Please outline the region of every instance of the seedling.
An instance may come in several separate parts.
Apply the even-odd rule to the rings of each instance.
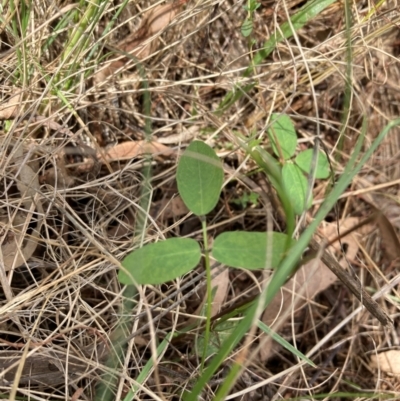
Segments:
[[[243,7],[247,12],[248,14],[246,18],[243,22],[241,27],[241,31],[243,36],[246,37],[250,36],[253,30],[253,17],[254,13],[261,5],[262,4],[256,1],[258,0],[248,0],[247,5],[243,6]]]
[[[282,203],[287,219],[287,234],[271,232],[258,233],[250,232],[226,232],[216,237],[212,251],[208,250],[206,215],[217,205],[223,182],[223,170],[221,162],[213,150],[203,142],[197,141],[192,142],[183,154],[179,162],[177,173],[178,190],[187,207],[200,218],[203,226],[203,254],[207,275],[207,316],[201,370],[202,374],[190,392],[185,394],[184,399],[188,401],[195,401],[214,373],[229,354],[239,342],[253,323],[257,313],[268,305],[295,268],[316,229],[353,178],[367,161],[385,137],[389,130],[400,123],[399,119],[388,124],[357,163],[366,134],[366,124],[364,119],[362,132],[354,148],[354,152],[329,197],[325,199],[312,221],[297,241],[292,240],[294,214],[287,200],[281,172],[278,163],[254,141],[246,147],[249,154],[266,173],[275,187]],[[257,303],[250,305],[242,319],[221,345],[216,354],[204,370],[204,360],[209,355],[211,295],[210,255],[220,262],[229,266],[250,269],[270,267],[277,267],[267,288],[264,289]],[[178,239],[170,239],[135,250],[123,260],[119,278],[123,284],[157,284],[163,280],[168,281],[181,276],[197,266],[202,254],[199,244],[193,239]],[[224,383],[218,391],[215,400],[223,400],[241,370],[243,360],[239,359],[233,365]],[[308,167],[307,152],[305,157],[305,172]],[[153,273],[162,274],[161,279]],[[247,251],[247,257],[240,258]],[[286,147],[279,144],[281,149]]]
[[[275,232],[225,232],[216,237],[211,252],[207,246],[208,242],[206,220],[206,215],[213,210],[219,200],[223,182],[224,174],[221,161],[211,147],[200,141],[193,141],[181,156],[177,170],[177,181],[179,194],[189,210],[201,219],[203,230],[203,252],[196,240],[189,238],[173,238],[147,245],[130,253],[122,262],[123,269],[119,271],[119,281],[124,284],[160,284],[177,278],[189,272],[197,266],[203,253],[207,276],[207,301],[206,308],[207,320],[205,333],[202,366],[207,355],[210,335],[211,307],[212,300],[210,256],[226,266],[248,269],[276,268],[293,242],[286,234]]]
[[[202,252],[197,240],[189,238],[171,238],[166,240],[147,245],[131,253],[123,260],[122,264],[125,269],[120,271],[119,280],[124,284],[158,284],[172,280],[186,274],[199,264]],[[203,253],[206,259],[210,258],[207,247],[206,224],[206,215],[213,210],[219,199],[223,181],[223,172],[222,163],[212,148],[200,141],[193,141],[183,154],[178,165],[177,174],[178,192],[189,210],[200,218],[205,229]],[[249,269],[259,269],[267,267],[277,267],[282,257],[287,250],[288,238],[286,234],[274,232],[254,232],[237,231],[233,232],[225,232],[216,237],[211,254],[214,259],[230,267]]]
[[[245,208],[250,204],[251,205],[256,205],[258,201],[259,196],[257,193],[253,192],[247,193],[248,192],[245,193],[239,197],[230,201],[232,203],[238,205],[244,209]]]
[[[312,198],[312,192],[307,202],[308,188],[308,180],[306,175],[313,174],[316,179],[325,179],[329,177],[330,173],[328,160],[324,152],[317,152],[317,158],[314,163],[313,156],[313,150],[309,149],[301,152],[294,158],[297,146],[297,135],[293,123],[287,115],[272,114],[271,119],[272,123],[268,131],[268,135],[271,141],[273,151],[278,158],[282,168],[282,181],[295,213],[299,215],[311,206]]]

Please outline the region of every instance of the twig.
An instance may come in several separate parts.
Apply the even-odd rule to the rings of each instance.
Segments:
[[[383,326],[393,325],[393,321],[381,308],[377,302],[373,300],[369,294],[364,289],[360,283],[359,283],[345,271],[335,259],[325,250],[321,253],[321,259],[324,263],[357,298],[373,316],[377,318]],[[320,246],[313,238],[309,245],[310,249],[314,252],[319,252]]]

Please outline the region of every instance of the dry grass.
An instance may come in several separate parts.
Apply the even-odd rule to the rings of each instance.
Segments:
[[[176,158],[155,156],[152,166],[152,201],[145,231],[134,233],[141,197],[143,159],[103,161],[97,155],[121,142],[146,139],[143,80],[133,60],[124,60],[116,74],[98,79],[97,70],[106,55],[127,37],[133,39],[150,1],[132,2],[120,13],[111,31],[99,40],[120,5],[119,0],[107,5],[93,31],[87,33],[83,48],[66,55],[66,45],[81,16],[78,12],[63,28],[56,25],[73,7],[69,3],[33,0],[24,39],[20,35],[24,12],[20,5],[15,14],[10,5],[4,9],[0,30],[1,109],[13,94],[23,93],[1,135],[1,195],[2,251],[7,243],[22,251],[31,240],[35,251],[2,271],[0,298],[0,364],[10,372],[1,372],[0,392],[7,398],[92,400],[118,325],[123,293],[117,278],[117,262],[138,245],[173,236],[200,238],[200,222],[172,203],[177,191],[174,178]],[[227,180],[235,172],[249,175],[241,180],[228,182],[219,205],[209,219],[210,235],[230,229],[266,230],[265,209],[261,203],[240,207],[231,202],[245,193],[267,185],[238,146],[237,135],[263,137],[270,112],[284,112],[291,115],[300,137],[301,148],[311,148],[317,133],[333,158],[342,132],[345,138],[333,167],[340,174],[358,136],[364,114],[369,123],[367,145],[387,123],[400,115],[400,14],[398,1],[388,1],[382,6],[361,0],[350,4],[355,23],[350,33],[353,47],[350,114],[342,121],[346,75],[346,35],[343,4],[338,1],[296,33],[296,37],[280,44],[256,71],[257,86],[223,114],[213,114],[226,93],[243,80],[242,73],[251,63],[250,42],[241,35],[240,27],[246,15],[242,2],[229,1],[186,2],[170,25],[157,35],[159,41],[143,64],[151,98],[152,136],[172,149],[183,148],[193,138],[208,140],[225,159]],[[306,397],[337,391],[345,393],[334,399],[347,399],[349,393],[400,393],[399,380],[369,367],[369,354],[399,346],[398,324],[384,330],[366,311],[345,320],[359,304],[340,283],[333,285],[308,303],[305,309],[280,322],[280,334],[306,354],[315,346],[312,358],[319,369],[298,365],[295,356],[277,345],[262,351],[268,356],[251,358],[229,399],[272,399]],[[122,399],[167,333],[175,332],[192,322],[204,295],[202,267],[181,280],[158,288],[146,287],[135,300],[129,346],[120,370],[116,399]],[[333,220],[368,216],[372,204],[384,210],[394,226],[399,228],[400,131],[394,129],[329,217]],[[136,399],[179,399],[183,388],[190,389],[199,366],[194,345],[202,331],[195,330],[171,343],[159,359],[157,370],[146,378]],[[398,270],[385,260],[379,231],[374,230],[363,237],[351,266],[363,285],[376,290],[398,277]],[[276,2],[265,0],[255,14],[253,38],[255,51],[302,4],[299,0]],[[231,271],[224,309],[257,292],[263,275]],[[399,313],[399,296],[394,286],[379,299],[380,304],[394,319]],[[203,397],[209,400],[233,358],[229,358]],[[326,182],[316,184],[315,204],[306,217],[311,219],[325,191]],[[257,332],[251,348],[261,345],[264,337]],[[276,229],[285,224],[277,216]],[[87,57],[97,44],[94,58]],[[25,193],[21,193],[20,181],[25,183]],[[44,46],[56,31],[52,43]],[[84,3],[74,8],[89,7]]]

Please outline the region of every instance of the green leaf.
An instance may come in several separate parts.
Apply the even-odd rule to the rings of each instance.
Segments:
[[[286,191],[290,199],[290,201],[296,214],[301,215],[306,208],[306,198],[307,194],[308,182],[301,169],[295,165],[291,163],[286,163],[282,169],[282,177]],[[312,198],[310,201],[310,206],[311,204]]]
[[[119,280],[122,284],[130,285],[134,283],[133,278],[137,284],[161,284],[179,277],[193,269],[199,263],[201,256],[201,252],[199,244],[195,240],[188,238],[171,238],[164,241],[146,245],[143,247],[132,252],[122,261],[122,265],[127,271],[121,269],[118,276]]]
[[[261,3],[259,3],[255,0],[250,0],[249,2],[248,0],[248,5],[243,6],[243,9],[250,12],[253,12],[258,9],[261,5]]]
[[[177,178],[178,190],[182,199],[191,212],[199,216],[205,215],[211,211],[216,205],[219,199],[223,181],[223,172],[222,163],[212,148],[203,142],[199,141],[193,141],[181,156],[177,170]]]
[[[291,120],[288,115],[282,114],[273,114],[271,118],[272,124],[268,130],[268,134],[272,143],[272,147],[274,152],[278,157],[282,157],[286,160],[291,158],[294,154],[296,149],[297,143],[297,135],[293,124]]]
[[[329,163],[326,154],[323,152],[318,152],[318,161],[315,170],[315,178],[320,179],[325,179],[329,177],[330,173]],[[310,173],[313,155],[313,149],[308,149],[298,154],[295,160],[296,164],[304,171],[308,174]]]
[[[253,22],[251,18],[246,18],[243,22],[241,28],[241,32],[244,37],[248,37],[252,33],[253,27]]]
[[[215,239],[212,251],[212,256],[219,262],[232,267],[248,269],[276,268],[279,264],[284,254],[286,247],[287,235],[275,232],[247,232],[237,231],[235,232],[224,232]]]

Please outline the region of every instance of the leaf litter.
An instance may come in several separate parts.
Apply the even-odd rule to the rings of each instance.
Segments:
[[[3,222],[9,230],[6,239],[13,239],[10,261],[6,279],[10,296],[1,305],[6,325],[1,333],[5,348],[16,347],[16,332],[20,343],[26,344],[26,330],[38,340],[33,358],[45,368],[43,377],[45,392],[51,393],[53,384],[66,396],[82,393],[81,398],[93,399],[92,382],[97,379],[96,366],[104,367],[97,346],[109,346],[107,339],[114,329],[121,295],[114,268],[105,255],[111,254],[120,259],[133,247],[132,238],[141,194],[140,175],[145,153],[154,154],[153,203],[163,200],[150,214],[144,242],[154,242],[166,237],[185,235],[200,236],[200,224],[178,205],[174,213],[171,198],[176,192],[173,180],[175,157],[190,142],[174,124],[181,124],[184,132],[196,127],[196,138],[209,139],[230,169],[235,171],[214,214],[210,216],[210,230],[213,236],[224,230],[240,229],[265,231],[265,211],[258,202],[250,206],[230,206],[229,200],[265,185],[253,173],[244,153],[236,145],[235,134],[263,133],[267,110],[298,116],[296,127],[303,137],[303,145],[311,147],[315,130],[312,92],[316,90],[325,146],[334,149],[345,81],[337,67],[342,65],[345,46],[341,6],[336,4],[302,29],[300,37],[305,50],[318,46],[318,54],[310,64],[316,87],[311,88],[304,72],[304,59],[299,60],[295,42],[282,43],[260,69],[258,86],[247,100],[240,100],[227,114],[216,117],[212,114],[227,91],[240,79],[240,71],[249,66],[249,40],[241,37],[240,28],[246,16],[240,4],[232,2],[194,4],[189,2],[161,3],[152,8],[140,1],[141,20],[128,36],[124,34],[125,22],[138,14],[137,3],[119,18],[115,35],[105,39],[110,46],[102,55],[122,58],[104,62],[95,75],[93,85],[83,77],[79,86],[68,92],[68,99],[77,115],[61,105],[54,93],[45,93],[46,82],[30,87],[29,102],[5,102],[3,118],[16,119],[23,113],[38,110],[42,115],[33,115],[2,137],[2,152],[10,153],[9,137],[35,144],[35,152],[22,159],[26,180],[14,170],[2,174],[15,183],[8,193],[8,207],[13,209]],[[316,360],[322,373],[315,391],[330,392],[332,388],[349,392],[348,381],[366,389],[385,389],[377,380],[377,375],[366,368],[369,357],[364,352],[389,347],[397,332],[385,332],[365,313],[338,334],[333,334],[337,320],[353,309],[353,298],[345,294],[337,303],[329,304],[329,296],[339,290],[339,285],[328,280],[329,273],[318,262],[314,280],[306,268],[287,283],[278,307],[272,306],[271,318],[278,322],[284,311],[291,309],[293,296],[299,300],[291,319],[285,318],[280,324],[280,334],[306,351],[332,331],[331,344],[320,347]],[[364,109],[370,117],[369,135],[379,131],[389,117],[398,115],[398,93],[381,77],[400,77],[393,44],[399,39],[392,24],[391,31],[384,30],[369,42],[354,42],[362,60],[354,59],[356,82],[360,83],[360,91],[355,87],[354,113],[348,120],[348,132],[356,133]],[[162,340],[165,333],[185,326],[202,301],[201,289],[194,284],[181,290],[200,270],[179,281],[157,288],[146,288],[134,312],[139,329],[154,321],[156,341]],[[263,388],[269,395],[255,391],[249,399],[273,397],[276,393],[288,398],[303,396],[313,369],[287,374],[283,380],[278,374],[294,364],[293,355],[281,351],[250,362],[246,384],[239,381],[234,390],[246,389],[272,376],[272,384]],[[263,274],[232,271],[216,284],[215,312],[257,293],[263,281]],[[165,133],[163,147],[154,138],[150,145],[144,141],[142,91],[139,79],[131,73],[129,59],[116,50],[129,53],[144,64],[150,86],[152,123],[155,131]],[[398,146],[391,137],[363,172],[375,183],[396,180]],[[254,46],[261,46],[269,32],[275,32],[280,21],[297,10],[295,2],[284,9],[279,3],[273,9],[264,3],[253,21]],[[366,284],[378,288],[383,282],[377,277],[369,277],[358,265],[365,263],[359,245],[369,241],[373,226],[360,235],[343,239],[347,249],[343,267],[351,263]],[[127,359],[130,371],[121,380],[121,388],[128,386],[150,354],[151,330],[145,329],[136,336],[138,340]],[[197,370],[192,358],[184,359],[194,347],[190,332],[188,337],[171,344],[162,363],[176,360],[176,372]],[[42,78],[44,72],[53,71],[64,38],[60,34],[46,53],[37,54],[32,59],[44,62],[35,75]],[[339,205],[339,214],[345,215],[340,225],[350,227],[358,221],[349,219],[362,215],[365,207],[349,190],[349,203]],[[91,93],[108,81],[115,83],[115,89],[100,94],[93,107],[97,111],[103,107],[110,114],[92,113],[87,107],[90,97],[82,91],[85,84]],[[72,373],[77,356],[82,363],[78,379],[70,376],[67,388],[63,371],[67,365]],[[50,359],[64,383],[47,381]],[[94,144],[83,128],[91,130],[95,121],[101,128]],[[161,383],[168,395],[181,390],[183,380],[179,384]],[[353,134],[345,135],[343,155],[351,154]],[[330,347],[342,343],[345,350],[329,360]],[[19,57],[7,55],[7,68],[16,70]],[[381,304],[393,314],[398,313],[396,303],[382,300]],[[20,391],[30,382],[28,358]],[[354,9],[362,19],[369,5],[360,3]],[[31,397],[53,398],[31,386]],[[92,155],[76,151],[83,148],[78,138],[94,150]],[[337,236],[335,222],[322,236]],[[371,244],[371,254],[378,263],[381,254]],[[45,21],[47,11],[38,7],[35,12]],[[394,184],[388,191],[396,199],[398,187]],[[181,141],[168,144],[169,136],[177,135]],[[377,14],[376,24],[391,25]],[[120,121],[110,118],[116,109],[121,116]],[[144,385],[150,391],[153,387],[152,376]],[[18,316],[21,329],[8,316]],[[397,271],[388,272],[388,279],[395,279]],[[299,287],[304,288],[301,296],[292,292]],[[25,254],[24,247],[32,242],[31,251]],[[105,14],[99,25],[110,21]],[[60,354],[49,355],[52,349],[60,350]],[[57,366],[57,358],[68,364]],[[96,33],[87,40],[100,39]],[[32,188],[20,188],[17,182]],[[299,96],[293,98],[294,86]],[[42,229],[37,228],[42,215]],[[366,53],[372,61],[366,64]],[[290,50],[290,64],[286,61]]]
[[[179,0],[174,2],[156,6],[147,11],[144,15],[141,24],[138,29],[133,35],[128,37],[117,45],[117,50],[127,54],[135,60],[142,60],[150,56],[156,49],[158,42],[157,38],[151,38],[167,27],[176,16],[181,6],[187,2],[187,0]],[[113,74],[119,69],[123,67],[129,60],[129,58],[125,58],[113,61],[101,67],[101,70],[96,74],[94,78],[97,83],[103,82],[107,77]]]

